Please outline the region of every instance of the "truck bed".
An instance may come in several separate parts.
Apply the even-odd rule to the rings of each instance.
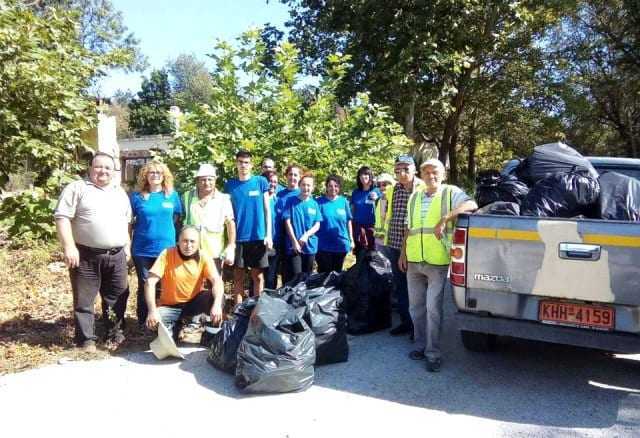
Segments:
[[[466,287],[454,286],[454,299],[460,311],[492,316],[534,321],[540,321],[541,303],[550,300],[556,302],[586,304],[592,309],[613,309],[615,316],[613,331],[640,334],[640,224],[636,223],[600,220],[522,217],[483,215],[460,215],[458,226],[467,227],[466,264]]]

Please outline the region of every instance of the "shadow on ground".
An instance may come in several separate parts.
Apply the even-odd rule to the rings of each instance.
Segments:
[[[316,367],[316,386],[421,408],[521,424],[573,428],[608,428],[614,425],[640,427],[640,361],[622,358],[598,351],[544,343],[502,338],[495,353],[475,353],[464,350],[452,322],[453,304],[447,302],[444,334],[444,363],[440,373],[427,373],[424,362],[408,360],[407,354],[413,347],[407,338],[392,338],[385,332],[350,338],[350,360],[345,363]],[[179,368],[193,374],[199,384],[218,394],[237,399],[248,397],[234,387],[234,376],[217,370],[206,361],[207,350],[191,349]],[[159,366],[168,365],[176,361],[158,362],[151,353],[129,355],[131,361]]]

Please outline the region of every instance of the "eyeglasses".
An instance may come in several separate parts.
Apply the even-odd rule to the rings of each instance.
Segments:
[[[409,169],[407,168],[397,168],[399,169],[394,169],[394,173],[397,174],[405,173],[409,173]]]
[[[200,177],[199,179],[198,177],[198,182],[202,183],[207,182],[211,182],[215,181],[215,178],[209,177]]]
[[[148,171],[147,173],[150,175],[163,175],[163,171]]]

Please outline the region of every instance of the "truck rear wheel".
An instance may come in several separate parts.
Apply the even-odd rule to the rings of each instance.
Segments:
[[[491,351],[495,348],[496,340],[496,335],[491,334],[460,330],[462,343],[467,350],[478,352],[487,352]]]

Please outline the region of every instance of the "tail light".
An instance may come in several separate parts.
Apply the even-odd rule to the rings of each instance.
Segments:
[[[456,227],[454,231],[450,253],[451,259],[451,263],[450,280],[453,285],[464,287],[466,286],[466,255],[467,229],[462,227]]]

